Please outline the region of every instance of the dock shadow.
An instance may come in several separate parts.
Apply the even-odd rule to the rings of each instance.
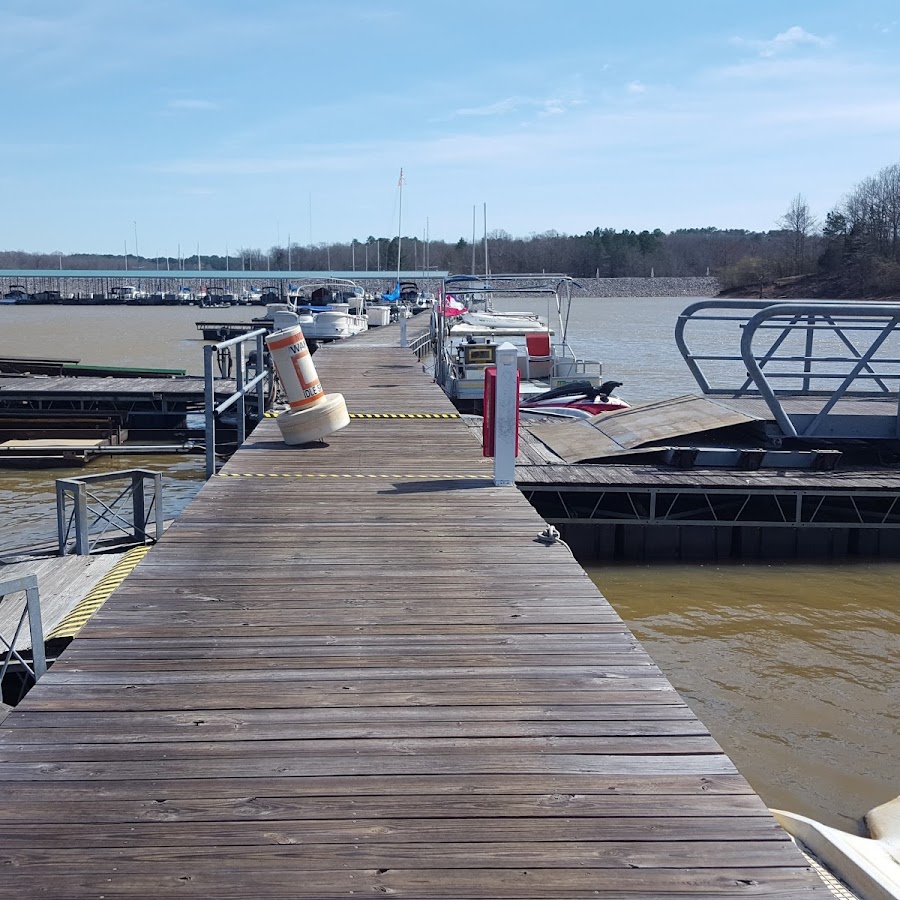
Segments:
[[[440,493],[458,490],[469,490],[477,488],[494,487],[492,479],[469,476],[460,476],[456,478],[440,478],[416,480],[406,479],[399,480],[376,493],[380,494]]]

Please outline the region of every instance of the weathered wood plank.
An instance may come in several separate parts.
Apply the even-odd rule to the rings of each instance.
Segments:
[[[459,869],[417,867],[414,863],[402,868],[385,867],[356,869],[335,865],[332,870],[314,871],[304,865],[295,846],[278,851],[275,864],[271,855],[254,864],[252,855],[233,851],[227,855],[227,865],[213,859],[202,867],[189,853],[175,864],[171,858],[157,855],[140,865],[122,867],[133,854],[131,849],[102,864],[98,858],[92,868],[73,866],[65,852],[59,865],[46,858],[33,867],[17,867],[7,883],[17,896],[26,896],[37,880],[64,879],[67,898],[107,896],[113,889],[117,897],[183,896],[235,900],[255,900],[261,896],[284,897],[339,898],[364,894],[387,894],[398,898],[432,900],[576,900],[601,897],[635,900],[679,900],[714,897],[731,900],[762,896],[771,900],[799,900],[805,898],[832,900],[829,890],[803,864],[713,869],[694,867],[648,869],[639,867],[603,871],[602,876],[594,868],[544,869],[531,867],[508,870],[494,867]]]
[[[22,799],[9,807],[4,818],[8,824],[52,821],[56,824],[103,823],[165,822],[273,821],[310,819],[349,820],[356,818],[377,820],[386,817],[409,818],[469,819],[492,817],[500,807],[508,818],[552,819],[558,817],[605,817],[617,820],[659,817],[662,797],[673,807],[667,818],[726,817],[769,816],[766,806],[755,795],[680,795],[550,794],[512,796],[504,794],[455,796],[421,794],[392,797],[389,810],[383,796],[270,797],[260,796],[214,799],[158,799],[111,801],[100,803],[55,799],[46,801]]]
[[[792,844],[790,839],[769,816],[668,818],[650,817],[612,819],[586,817],[562,818],[491,817],[452,819],[364,819],[352,816],[347,819],[327,819],[279,820],[275,836],[267,823],[242,822],[143,822],[107,825],[101,830],[86,829],[79,824],[54,826],[52,830],[33,824],[0,825],[0,861],[18,849],[26,859],[29,851],[40,848],[118,848],[163,847],[206,846],[206,851],[193,856],[217,856],[225,846],[242,847],[300,844],[304,848],[317,844],[402,844],[411,843],[440,846],[463,841],[471,845],[495,843],[501,833],[506,841],[525,844],[546,842],[549,828],[561,854],[568,843],[582,841],[611,843],[634,840],[648,846],[671,841],[741,841]],[[705,866],[718,867],[716,860],[706,859]],[[757,865],[767,865],[763,858]]]

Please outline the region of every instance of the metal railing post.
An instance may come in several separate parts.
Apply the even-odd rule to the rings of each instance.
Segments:
[[[244,391],[245,373],[244,368],[245,364],[244,343],[241,342],[236,345],[237,356],[236,365],[236,382],[235,386],[238,394],[237,409],[237,444],[239,448],[244,443],[246,436],[246,399]]]
[[[32,646],[32,665],[35,682],[46,672],[47,668],[44,650],[44,639],[39,598],[38,582],[36,576],[26,576],[32,583],[25,586],[27,612],[29,621],[29,627]]]
[[[147,516],[145,506],[144,487],[143,474],[136,472],[131,475],[132,493],[132,503],[134,530],[135,539],[142,543],[146,540],[146,524]]]
[[[164,520],[162,508],[162,472],[155,472],[153,480],[153,506],[155,518],[155,540],[158,541],[162,538],[164,527]]]
[[[90,554],[87,514],[87,501],[85,485],[79,481],[72,484],[74,495],[75,537],[75,555],[86,555]]]
[[[66,487],[58,479],[55,486],[56,490],[57,514],[58,544],[58,556],[64,556],[67,554],[67,532],[65,512]]]
[[[205,424],[205,473],[208,480],[215,472],[215,429],[214,388],[212,364],[212,357],[215,350],[215,345],[206,345],[204,349],[204,402]]]
[[[263,372],[265,365],[265,349],[264,345],[263,334],[258,334],[256,338],[256,363],[254,375],[258,376]],[[257,401],[257,421],[262,421],[265,413],[265,384],[263,380],[259,380],[256,385]]]

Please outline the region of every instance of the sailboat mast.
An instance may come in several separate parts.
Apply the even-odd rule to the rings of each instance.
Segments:
[[[471,275],[474,276],[476,271],[476,207],[473,203],[473,216],[472,239],[472,254]]]
[[[397,268],[397,280],[398,286],[400,281],[401,261],[402,227],[402,199],[403,177],[403,171],[401,167],[398,185],[399,191],[398,218],[398,245]]]
[[[488,276],[490,272],[489,266],[488,253],[487,228],[486,209],[486,201],[483,207],[483,216],[484,234],[483,238],[484,254],[484,264],[485,276]]]

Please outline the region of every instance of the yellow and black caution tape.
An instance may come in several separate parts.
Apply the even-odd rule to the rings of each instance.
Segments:
[[[293,478],[344,479],[385,479],[450,480],[473,480],[492,479],[493,475],[433,473],[405,473],[399,474],[373,473],[246,473],[218,472],[214,477],[249,478]]]
[[[460,413],[350,413],[350,419],[365,419],[460,419]],[[265,413],[265,417],[270,418],[276,418],[280,413],[270,411]]]
[[[62,638],[74,638],[91,617],[105,602],[150,550],[150,546],[141,546],[128,551],[92,589],[85,597],[53,630],[48,636],[48,639]]]

